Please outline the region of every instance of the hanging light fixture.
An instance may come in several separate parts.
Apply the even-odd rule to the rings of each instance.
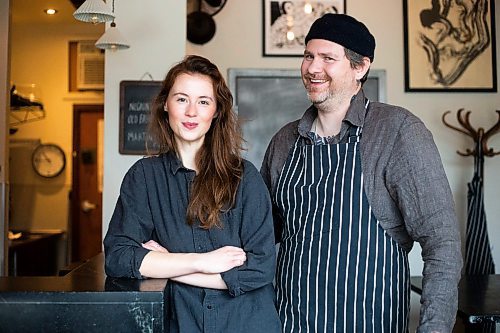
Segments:
[[[100,49],[116,51],[115,50],[127,49],[131,46],[128,43],[116,27],[116,23],[113,21],[110,26],[110,28],[106,29],[105,33],[99,38],[95,44],[96,47]]]
[[[86,22],[90,22],[95,24],[104,22],[108,22],[114,20],[114,11],[110,11],[108,5],[102,0],[86,0],[73,14],[74,18],[81,21]]]
[[[116,50],[127,49],[131,46],[128,43],[116,27],[116,24],[113,19],[109,28],[105,32],[97,41],[95,44],[96,47],[100,49],[116,51]],[[112,12],[114,17],[114,0],[112,2]]]

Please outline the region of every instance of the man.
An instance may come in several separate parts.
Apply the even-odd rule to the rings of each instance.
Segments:
[[[415,240],[421,244],[424,263],[422,303],[418,332],[451,332],[457,309],[457,289],[462,263],[459,234],[452,195],[437,149],[430,133],[419,119],[403,108],[366,100],[362,88],[374,56],[375,40],[364,24],[349,16],[341,14],[327,14],[314,22],[305,39],[306,44],[301,69],[302,79],[312,105],[300,120],[287,124],[274,136],[266,152],[261,171],[273,199],[277,239],[280,243],[276,281],[278,307],[284,332],[406,332],[408,328],[410,281],[407,255]]]

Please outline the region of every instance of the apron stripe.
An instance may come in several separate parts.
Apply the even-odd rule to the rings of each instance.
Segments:
[[[331,289],[329,285],[330,277],[329,275],[330,271],[330,257],[323,255],[324,259],[326,276],[324,277],[325,283],[325,287],[323,291],[328,294]],[[324,217],[322,223],[322,227],[324,222],[328,223],[333,220],[333,206],[324,205],[326,209],[330,208],[328,216]],[[326,248],[318,255],[321,257],[323,253],[331,254],[332,248],[332,238],[328,236],[328,243]],[[324,324],[323,330],[326,330],[326,327],[328,315],[328,302],[324,304],[324,316],[322,321]],[[330,184],[333,180],[333,184],[332,188],[336,188],[336,182],[338,177],[339,169],[339,164],[337,164],[335,170],[333,178],[328,182]],[[339,150],[337,146],[335,152],[336,153],[334,157],[331,154],[331,150],[329,150],[331,159],[329,165],[331,168],[331,160],[339,160]],[[328,187],[325,187],[325,198],[332,195],[328,193]],[[321,309],[319,302],[320,298],[318,298],[318,309]],[[324,227],[321,229],[324,230]]]
[[[313,270],[317,272],[318,262],[316,259],[319,257],[317,255],[313,257],[313,252],[317,253],[317,250],[313,251],[317,244],[315,243],[312,237],[311,240],[308,245],[309,245],[309,254],[308,261],[312,264],[308,266],[307,276],[311,276]],[[317,299],[318,295],[317,280],[317,275],[315,272],[316,280],[312,280],[314,286],[311,286],[311,280],[308,278],[306,288],[307,295],[306,304],[310,304],[311,298],[310,291],[314,291],[313,299]],[[315,229],[316,216],[319,209],[319,192],[320,184],[315,185],[315,194],[313,199],[316,203],[312,218],[313,222],[312,228]],[[319,158],[319,161],[322,166],[324,158],[321,151]],[[317,303],[313,308],[313,313],[317,313]],[[321,168],[320,173],[320,179],[323,175],[324,168]],[[309,317],[309,306],[306,310],[306,317]],[[319,244],[321,244],[321,233],[319,236]],[[310,331],[310,327],[306,326],[307,331]],[[320,221],[321,224],[324,221]]]

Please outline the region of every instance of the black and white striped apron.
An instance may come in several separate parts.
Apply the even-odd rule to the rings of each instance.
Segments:
[[[407,254],[380,226],[371,209],[363,189],[363,178],[359,150],[360,128],[352,126],[349,132],[349,142],[344,144],[300,145],[298,140],[292,148],[279,178],[274,200],[284,219],[282,238],[279,251],[276,283],[279,312],[284,332],[407,332],[410,290]]]

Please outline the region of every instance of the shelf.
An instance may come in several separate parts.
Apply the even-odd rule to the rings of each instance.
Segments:
[[[26,106],[24,107],[11,107],[9,117],[9,125],[14,126],[30,122],[41,120],[45,118],[45,110],[40,107],[36,106]]]

